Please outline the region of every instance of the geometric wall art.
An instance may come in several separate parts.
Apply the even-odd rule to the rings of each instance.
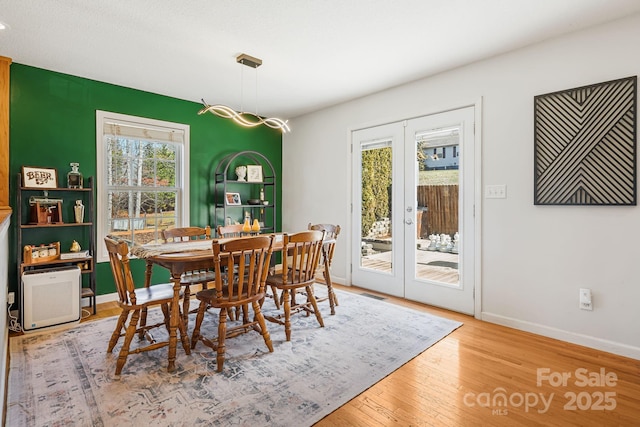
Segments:
[[[534,163],[534,205],[636,205],[636,146],[637,76],[596,84],[542,95],[534,96],[534,138],[535,144]]]

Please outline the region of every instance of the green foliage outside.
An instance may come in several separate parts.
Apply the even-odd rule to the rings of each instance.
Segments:
[[[377,149],[367,150],[362,152],[362,198],[361,229],[362,237],[366,236],[376,220],[390,216],[392,172],[392,151],[391,147],[386,147]]]

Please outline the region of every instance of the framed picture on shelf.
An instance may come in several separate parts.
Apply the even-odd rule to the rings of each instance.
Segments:
[[[263,180],[263,175],[262,166],[260,165],[247,165],[247,182],[262,182]]]
[[[239,193],[226,193],[226,204],[231,206],[236,205],[241,205],[241,198]]]
[[[47,168],[23,166],[22,169],[22,184],[24,188],[47,189],[53,189],[58,187],[58,179],[57,170],[54,168]]]

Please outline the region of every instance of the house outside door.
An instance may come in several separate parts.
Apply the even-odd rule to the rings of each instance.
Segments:
[[[352,132],[353,157],[352,282],[356,286],[469,314],[474,314],[475,230],[474,208],[475,181],[474,106],[359,130]],[[441,218],[443,221],[429,223],[428,218]],[[426,191],[431,192],[431,198],[421,195]],[[429,200],[430,206],[425,206],[424,200]]]

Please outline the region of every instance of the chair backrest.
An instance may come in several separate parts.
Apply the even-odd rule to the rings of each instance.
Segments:
[[[330,239],[337,239],[338,236],[342,228],[338,225],[328,224],[314,224],[308,223],[308,230],[316,230],[325,231],[325,240]]]
[[[173,228],[162,230],[163,239],[168,242],[169,241],[177,242],[184,241],[203,239],[207,239],[207,240],[211,238],[211,229],[208,225],[205,227],[181,227]]]
[[[231,225],[221,225],[217,227],[217,234],[219,238],[242,237],[243,224],[233,224]]]
[[[216,305],[221,306],[226,302],[231,306],[236,306],[243,301],[260,299],[264,298],[266,280],[272,254],[274,237],[273,235],[258,236],[234,239],[224,243],[214,240],[212,244],[215,273],[216,297]]]
[[[133,277],[131,272],[128,254],[130,249],[125,241],[117,241],[106,236],[104,240],[108,252],[110,263],[118,294],[120,303],[135,305],[136,303],[135,287]]]
[[[283,237],[283,244],[287,251],[288,256],[283,257],[283,282],[286,284],[301,284],[315,281],[315,276],[321,254],[325,231],[315,230],[309,230],[291,234],[285,233]]]
[[[329,241],[325,243],[326,257],[323,261],[330,265],[334,252],[337,238],[340,233],[341,229],[339,225],[327,224],[314,224],[308,223],[308,230],[316,230],[325,231],[325,241]]]

